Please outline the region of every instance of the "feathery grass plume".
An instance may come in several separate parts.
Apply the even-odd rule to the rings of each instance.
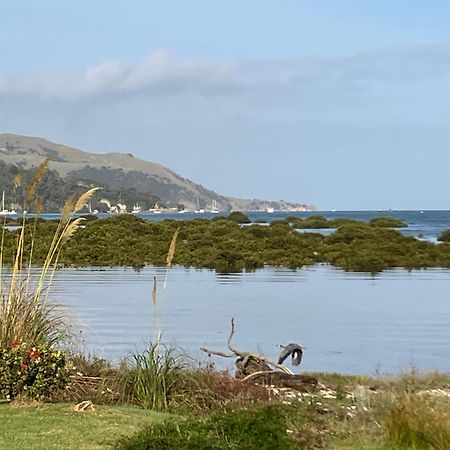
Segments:
[[[169,248],[168,253],[166,258],[167,268],[171,269],[173,259],[175,254],[176,247],[176,243],[180,228],[177,228],[177,229],[173,235]]]
[[[50,284],[52,281],[57,267],[62,245],[66,243],[78,228],[80,223],[82,220],[77,219],[71,222],[72,217],[78,210],[82,208],[87,201],[91,198],[93,194],[99,188],[93,188],[84,193],[77,199],[72,194],[67,200],[63,208],[58,226],[44,262],[38,284],[35,293],[35,298],[38,298],[41,294],[50,267],[54,266],[50,276]]]
[[[42,162],[40,166],[39,166],[35,175],[28,186],[26,190],[25,199],[25,205],[29,205],[32,201],[35,195],[37,187],[39,183],[47,172],[50,159],[48,158]]]
[[[178,235],[180,228],[177,228],[172,237],[166,259],[167,266],[165,276],[164,286],[163,289],[165,290],[167,286],[168,274],[168,270],[170,270],[172,266],[172,262],[175,254],[176,248],[176,243]]]
[[[97,189],[91,189],[77,199],[72,196],[66,202],[43,265],[37,274],[33,273],[32,262],[37,216],[32,230],[28,265],[26,272],[22,267],[25,244],[25,240],[29,238],[27,219],[23,217],[21,229],[18,238],[11,273],[8,277],[8,291],[1,294],[0,299],[0,349],[9,349],[12,341],[26,342],[35,345],[42,343],[51,344],[61,343],[63,336],[67,336],[63,315],[58,312],[57,307],[47,302],[47,297],[52,284],[62,246],[70,239],[79,227],[83,219],[79,218],[72,221],[73,216],[89,199]],[[35,192],[47,169],[48,159],[39,168],[26,192],[24,207],[30,202],[34,201],[37,214],[42,210],[43,201]],[[3,264],[4,228],[3,227],[0,254],[0,277]]]
[[[15,190],[21,187],[22,178],[22,174],[16,174],[13,178],[14,188]]]
[[[71,216],[74,212],[75,206],[77,202],[76,199],[75,194],[71,194],[67,199],[65,203],[61,212],[60,223],[64,224],[68,222],[69,221]]]
[[[62,209],[59,223],[55,232],[41,271],[41,275],[35,293],[36,299],[40,296],[45,278],[51,265],[55,263],[55,256],[59,254],[62,237],[66,229],[69,226],[70,220],[73,214],[76,203],[75,193],[68,197]]]
[[[78,229],[81,223],[86,220],[85,218],[81,217],[80,217],[69,223],[69,224],[62,234],[61,237],[61,245],[64,245],[75,233]]]
[[[79,217],[71,222],[69,222],[67,227],[66,227],[61,235],[60,241],[58,245],[58,250],[56,256],[52,262],[53,268],[51,272],[48,284],[50,286],[52,285],[55,273],[57,268],[61,250],[63,245],[73,236],[78,229],[80,225],[86,218]],[[49,290],[47,290],[45,296],[45,302],[48,297]]]
[[[86,206],[91,199],[95,192],[96,192],[101,189],[100,187],[96,187],[90,189],[80,196],[76,203],[74,207],[74,211],[72,212],[76,213],[80,211],[84,206]]]
[[[30,250],[28,256],[28,268],[26,278],[31,278],[32,265],[34,249],[35,238],[37,226],[37,219],[43,210],[44,206],[44,201],[41,196],[35,195],[35,204],[34,208],[35,212],[35,219],[32,227],[31,234],[31,245]],[[25,214],[24,213],[22,220],[22,229],[25,229],[27,221]],[[25,296],[29,296],[29,284],[28,282]]]
[[[36,192],[38,186],[48,170],[50,159],[48,158],[41,163],[26,190],[23,208],[24,211],[28,209],[34,199],[35,204],[34,207],[36,216],[35,218],[34,225],[31,236],[31,248],[29,256],[28,271],[27,277],[29,277],[31,273],[32,258],[34,247],[34,240],[37,222],[37,218],[42,211],[44,206],[43,198],[37,195]],[[15,188],[21,186],[22,176],[19,174],[15,176],[14,181]],[[23,215],[22,222],[22,231],[26,230],[25,229],[27,219],[25,215]],[[24,240],[20,252],[20,265],[22,265],[23,259]],[[28,285],[26,294],[28,295]]]

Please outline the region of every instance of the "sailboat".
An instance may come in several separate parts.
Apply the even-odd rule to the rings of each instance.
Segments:
[[[99,213],[100,212],[96,209],[94,209],[93,211],[92,206],[90,201],[88,206],[89,210],[89,214],[91,215],[95,215]]]
[[[162,212],[158,204],[158,202],[156,202],[154,206],[154,208],[150,208],[148,211],[154,214],[161,214]]]
[[[3,190],[2,195],[2,208],[0,212],[0,215],[13,215],[17,214],[15,210],[14,209],[10,210],[5,209],[5,193]]]
[[[205,210],[204,209],[199,207],[199,200],[198,195],[196,199],[197,201],[197,208],[194,212],[195,214],[199,214],[199,213],[201,214],[205,212]]]
[[[211,213],[215,214],[219,213],[219,210],[217,208],[217,202],[214,198],[212,201],[212,206],[210,212]]]
[[[130,212],[133,214],[137,214],[141,213],[142,210],[139,204],[140,203],[136,203],[133,207],[132,211]]]

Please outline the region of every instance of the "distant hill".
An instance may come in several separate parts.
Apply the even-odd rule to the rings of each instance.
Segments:
[[[261,200],[238,199],[224,196],[216,193],[179,175],[162,165],[136,158],[130,153],[108,153],[100,154],[87,152],[68,146],[54,143],[41,138],[9,134],[0,134],[0,159],[4,164],[4,172],[26,171],[35,168],[46,158],[51,158],[50,168],[53,172],[53,176],[61,186],[61,191],[70,190],[77,186],[82,187],[92,184],[107,187],[108,192],[102,191],[105,198],[109,192],[111,202],[128,201],[129,210],[132,202],[138,202],[145,208],[151,207],[153,202],[159,202],[167,207],[176,207],[183,205],[189,209],[194,209],[198,206],[206,209],[210,208],[214,200],[219,210],[263,210],[269,208],[280,209],[312,209],[307,205]]]

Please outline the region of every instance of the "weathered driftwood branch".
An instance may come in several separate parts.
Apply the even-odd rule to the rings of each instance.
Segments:
[[[266,358],[258,353],[249,352],[236,349],[232,344],[232,340],[235,333],[235,328],[234,319],[231,319],[231,330],[227,341],[227,345],[229,352],[225,352],[202,348],[200,350],[209,354],[228,358],[232,357],[237,358],[235,364],[237,369],[236,376],[242,382],[253,381],[257,380],[267,385],[272,385],[306,392],[318,386],[318,379],[305,375],[292,374],[294,373],[282,364]],[[286,359],[295,350],[303,348],[295,344],[290,344],[284,347],[283,355],[280,355],[280,360]],[[301,353],[297,360],[299,364],[301,360]]]
[[[208,355],[213,355],[225,357],[236,357],[236,354],[234,353],[225,353],[220,351],[216,351],[205,348],[200,348],[200,350],[206,353],[208,353]]]
[[[205,348],[200,348],[200,350],[212,355],[227,357],[237,357],[240,359],[237,361],[242,361],[245,365],[250,359],[254,359],[273,367],[275,367],[281,370],[286,374],[293,375],[293,372],[288,368],[281,364],[279,364],[275,361],[268,359],[261,355],[257,353],[250,352],[238,350],[234,348],[231,344],[232,339],[235,333],[235,329],[234,318],[231,318],[231,328],[229,336],[227,342],[227,346],[231,353],[226,353]]]
[[[260,371],[254,372],[247,376],[240,381],[245,382],[249,380],[254,378],[259,377],[262,375],[268,375],[272,374],[277,373],[277,372],[273,370],[268,370],[270,371]]]

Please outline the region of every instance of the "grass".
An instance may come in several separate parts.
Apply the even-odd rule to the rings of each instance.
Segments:
[[[82,448],[112,448],[115,444],[126,449],[153,448],[201,448],[220,449],[235,448],[312,449],[319,448],[341,450],[448,449],[450,441],[450,398],[443,394],[450,384],[450,375],[440,373],[421,374],[414,370],[393,377],[366,377],[324,373],[314,374],[326,388],[295,398],[268,393],[267,389],[236,380],[226,374],[204,369],[190,372],[186,368],[180,373],[169,399],[167,413],[160,413],[124,404],[125,399],[118,399],[113,406],[98,406],[91,392],[85,392],[79,400],[94,400],[96,412],[74,413],[72,408],[76,402],[39,405],[0,405],[0,419],[2,426],[0,437],[0,448]],[[102,360],[83,361],[78,359],[78,369],[91,376],[120,377],[123,369],[111,367]]]
[[[25,342],[32,345],[46,344],[50,346],[60,344],[64,337],[64,317],[58,314],[56,306],[47,303],[47,298],[59,260],[62,248],[73,236],[78,229],[83,219],[74,217],[84,206],[98,189],[94,188],[84,193],[77,199],[73,196],[68,198],[61,213],[60,219],[55,227],[54,232],[49,235],[49,243],[45,248],[45,257],[39,262],[43,263],[37,273],[33,268],[38,222],[37,218],[31,222],[27,221],[27,216],[23,216],[21,225],[12,243],[12,247],[9,259],[7,250],[8,234],[2,226],[0,249],[0,347],[7,350],[13,342]],[[45,160],[38,168],[36,174],[26,189],[25,198],[23,209],[28,209],[32,204],[38,213],[41,209],[41,200],[37,193],[39,184],[47,171],[49,160]],[[1,276],[5,268],[11,269],[6,280]]]
[[[34,406],[24,405],[15,406],[7,404],[0,404],[0,420],[1,424],[0,443],[0,448],[9,449],[32,449],[36,450],[67,449],[87,450],[110,449],[118,439],[128,437],[141,430],[143,427],[156,424],[168,418],[168,414],[158,413],[129,406],[97,406],[94,412],[77,413],[73,411],[73,405],[61,403]]]
[[[163,410],[168,408],[171,395],[183,369],[183,364],[180,358],[172,348],[165,347],[157,342],[150,344],[147,350],[140,354],[133,355],[133,362],[131,368],[126,376],[127,380],[131,387],[131,393],[137,404],[146,409]]]
[[[398,397],[389,409],[386,415],[384,423],[388,440],[394,449],[402,449],[407,448],[417,450],[421,449],[450,450],[450,399],[443,401],[429,394],[405,394]]]

